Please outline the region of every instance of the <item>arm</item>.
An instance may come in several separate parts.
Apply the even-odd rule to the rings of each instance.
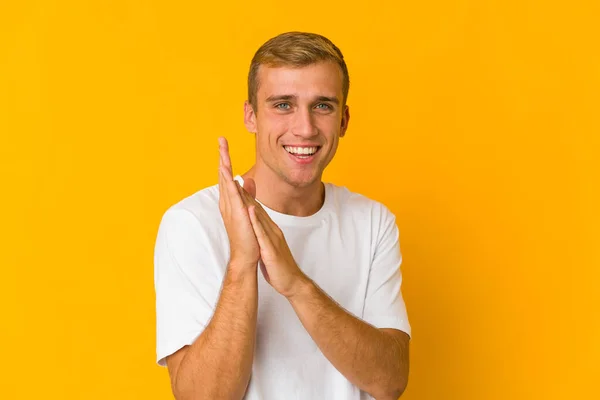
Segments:
[[[296,293],[288,299],[304,326],[323,353],[338,370],[351,382],[377,399],[398,399],[407,385],[409,365],[408,361],[409,341],[408,335],[396,329],[379,329],[351,315],[336,303],[313,282],[307,278]]]
[[[251,374],[255,342],[258,299],[257,269],[259,257],[259,246],[251,224],[247,210],[240,194],[243,189],[234,183],[227,141],[220,137],[219,194],[219,209],[228,235],[230,248],[230,260],[225,274],[219,299],[212,318],[204,330],[192,345],[182,349],[167,358],[173,393],[177,399],[240,399],[244,396]],[[255,192],[254,182],[248,179],[248,186],[243,187],[251,193]]]
[[[409,335],[397,329],[379,329],[349,314],[329,297],[301,271],[295,262],[281,230],[261,207],[246,195],[251,221],[260,247],[261,257],[268,274],[268,281],[277,291],[288,299],[306,329],[326,357],[350,382],[379,399],[396,399],[404,392],[408,379],[408,351]],[[381,248],[372,267],[371,276],[372,283],[367,295],[367,302],[372,307],[366,307],[368,314],[373,312],[372,308],[379,309],[378,304],[389,304],[390,296],[397,298],[397,290],[392,289],[400,284],[398,243],[395,236],[387,235],[388,241]],[[388,232],[398,233],[392,220],[388,219]],[[396,306],[391,315],[398,315],[398,302],[393,302]],[[375,277],[373,270],[378,270]]]
[[[258,293],[257,280],[257,265],[238,268],[230,264],[227,270],[219,300],[213,317],[203,332],[192,345],[183,348],[167,358],[167,364],[170,372],[172,389],[176,399],[241,399],[245,392],[250,376],[252,365],[255,341]]]

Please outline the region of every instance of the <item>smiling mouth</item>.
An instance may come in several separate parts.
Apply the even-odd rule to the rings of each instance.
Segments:
[[[290,154],[301,159],[307,159],[313,156],[317,153],[321,146],[305,147],[283,146],[286,151]]]

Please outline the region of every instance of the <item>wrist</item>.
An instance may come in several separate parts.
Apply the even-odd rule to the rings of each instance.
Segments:
[[[316,284],[309,277],[304,274],[302,274],[297,280],[289,294],[286,295],[286,297],[292,304],[295,302],[301,301],[311,296],[311,294],[316,288]]]
[[[238,261],[230,260],[230,261],[227,267],[226,275],[230,280],[235,281],[243,280],[248,277],[254,276],[255,278],[257,275],[257,271],[258,263],[254,263]]]

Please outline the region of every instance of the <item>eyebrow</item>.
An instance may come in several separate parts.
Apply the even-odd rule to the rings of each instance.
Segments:
[[[316,98],[318,101],[329,102],[339,105],[340,101],[339,100],[336,96],[331,97],[325,96],[320,96]]]
[[[297,99],[297,96],[293,95],[270,95],[266,100],[266,102],[285,101],[293,100]],[[318,101],[325,102],[330,102],[339,105],[340,103],[339,99],[335,96],[331,97],[325,96],[318,96],[316,100]]]

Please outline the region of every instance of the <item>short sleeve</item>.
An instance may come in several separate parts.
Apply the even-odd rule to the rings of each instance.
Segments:
[[[159,227],[154,251],[154,276],[156,300],[156,360],[159,366],[166,366],[165,358],[186,345],[191,345],[202,332],[212,316],[217,302],[222,280],[215,265],[221,262],[216,255],[213,240],[194,213],[188,210],[171,208],[164,214]]]
[[[401,330],[411,336],[411,329],[404,300],[401,292],[402,274],[400,267],[402,262],[402,257],[400,249],[399,232],[394,215],[384,206],[380,204],[378,223],[374,228],[377,233],[377,240],[368,279],[363,318],[367,322],[378,328],[393,328]]]

